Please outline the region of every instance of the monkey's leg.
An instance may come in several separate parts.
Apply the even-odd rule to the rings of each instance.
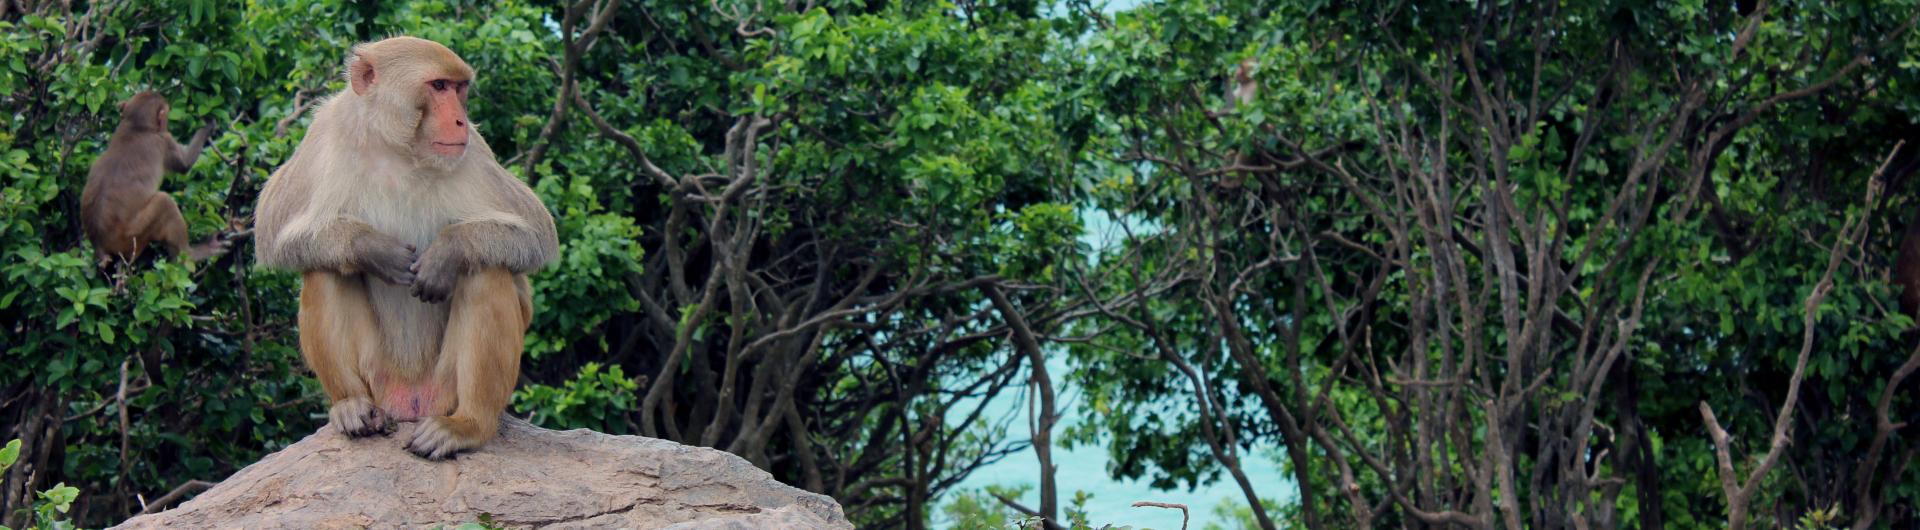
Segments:
[[[140,230],[135,252],[142,251],[148,242],[155,241],[163,243],[172,255],[177,258],[188,255],[189,250],[187,225],[179,211],[177,204],[168,193],[155,193],[151,195],[130,224]]]
[[[524,334],[531,320],[530,290],[525,278],[497,268],[476,271],[460,278],[451,293],[451,310],[435,371],[435,380],[454,389],[455,405],[451,415],[428,418],[417,427],[407,446],[411,452],[429,459],[443,459],[463,450],[474,448],[497,436],[500,416],[507,406],[517,379]]]
[[[374,403],[367,378],[361,369],[362,361],[380,355],[384,345],[363,278],[322,271],[304,272],[297,322],[302,353],[307,365],[314,371],[330,400],[329,419],[336,428],[349,436],[358,437],[384,432],[389,426],[383,413]]]
[[[171,197],[164,193],[153,193],[137,204],[123,221],[111,227],[102,229],[100,234],[93,235],[96,251],[102,255],[100,261],[104,264],[116,259],[126,262],[133,262],[152,241],[163,241],[170,250],[177,251],[184,246],[186,235],[184,220],[179,215],[177,205]],[[176,227],[178,235],[174,236]]]
[[[201,260],[220,255],[227,251],[228,243],[216,237],[202,244],[192,245],[188,242],[188,227],[175,201],[167,193],[154,193],[133,221],[132,226],[144,227],[142,237],[137,243],[136,251],[143,250],[147,241],[158,241],[163,243],[175,259]]]

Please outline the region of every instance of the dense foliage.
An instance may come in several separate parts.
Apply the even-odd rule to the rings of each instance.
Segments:
[[[1920,448],[1904,424],[1920,415],[1912,374],[1920,359],[1888,271],[1915,204],[1920,134],[1920,7],[1910,0],[1857,3],[1736,1],[1468,2],[1167,1],[1112,7],[1077,2],[710,2],[0,1],[0,439],[23,442],[0,475],[0,523],[18,526],[60,517],[98,526],[171,503],[319,427],[326,401],[300,362],[294,324],[298,277],[253,266],[247,230],[256,193],[305,133],[304,112],[333,90],[351,44],[402,33],[444,42],[480,71],[470,112],[495,152],[555,213],[562,257],[533,278],[536,313],[513,411],[543,425],[653,436],[731,451],[797,486],[834,496],[859,527],[923,527],[938,512],[963,525],[1125,523],[1123,515],[1089,514],[1040,467],[1029,489],[957,490],[970,471],[1011,453],[1074,444],[1108,448],[1114,477],[1143,477],[1166,489],[1229,480],[1249,502],[1219,510],[1253,528],[1477,527],[1538,528],[1905,527],[1920,524]],[[197,240],[229,233],[236,252],[193,265],[162,258],[100,271],[78,226],[79,189],[119,115],[114,104],[145,88],[167,95],[178,137],[209,123],[219,132],[192,171],[166,179]],[[1275,445],[1299,491],[1261,491],[1244,476]],[[1031,400],[1032,439],[1011,437],[987,405],[997,397]],[[1076,424],[1058,422],[1066,406],[1087,408]]]

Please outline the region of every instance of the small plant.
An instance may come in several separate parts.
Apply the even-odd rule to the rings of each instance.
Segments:
[[[437,526],[435,530],[504,530],[504,527],[499,526],[493,519],[492,515],[488,513],[482,513],[477,516],[476,521],[463,523],[451,528]]]
[[[1809,510],[1800,517],[1796,526],[1796,530],[1829,530],[1841,528],[1842,515],[1837,504],[1821,509]]]
[[[76,527],[73,523],[63,518],[79,495],[79,489],[60,483],[50,489],[36,493],[37,499],[28,511],[29,517],[23,530],[69,530]],[[0,449],[0,473],[4,473],[17,462],[21,448],[21,441],[16,439],[7,443],[5,447]],[[0,530],[13,530],[3,525],[0,525]]]

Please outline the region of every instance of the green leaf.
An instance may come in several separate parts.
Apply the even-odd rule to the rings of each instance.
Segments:
[[[8,442],[4,448],[0,448],[0,471],[3,471],[11,467],[17,460],[21,451],[21,440],[15,439]]]
[[[70,508],[73,501],[77,499],[79,492],[78,488],[65,485],[63,482],[53,488],[39,493],[39,496],[61,513],[66,513]]]

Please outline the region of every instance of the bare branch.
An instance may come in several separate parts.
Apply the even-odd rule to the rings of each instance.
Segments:
[[[1857,218],[1850,218],[1839,232],[1839,238],[1829,254],[1828,264],[1821,278],[1814,286],[1804,302],[1802,344],[1791,376],[1787,394],[1775,419],[1768,449],[1744,481],[1739,480],[1733,464],[1727,434],[1717,421],[1709,404],[1703,401],[1699,407],[1714,445],[1723,489],[1727,497],[1729,528],[1733,530],[1745,530],[1750,502],[1765,477],[1777,463],[1785,447],[1790,444],[1790,431],[1800,389],[1813,345],[1817,312],[1820,303],[1833,288],[1833,277],[1848,252],[1864,235],[1870,223],[1871,211],[1865,211]],[[1871,208],[1883,185],[1881,177],[1903,143],[1895,146],[1869,180],[1863,204]]]
[[[166,494],[149,503],[143,503],[143,508],[138,515],[145,515],[162,511],[177,501],[183,499],[186,495],[212,488],[215,484],[210,482],[194,479],[181,484]]]
[[[1189,518],[1188,507],[1184,504],[1149,501],[1138,501],[1132,504],[1133,507],[1153,507],[1173,509],[1179,509],[1182,513],[1183,518],[1181,530],[1186,530]]]

